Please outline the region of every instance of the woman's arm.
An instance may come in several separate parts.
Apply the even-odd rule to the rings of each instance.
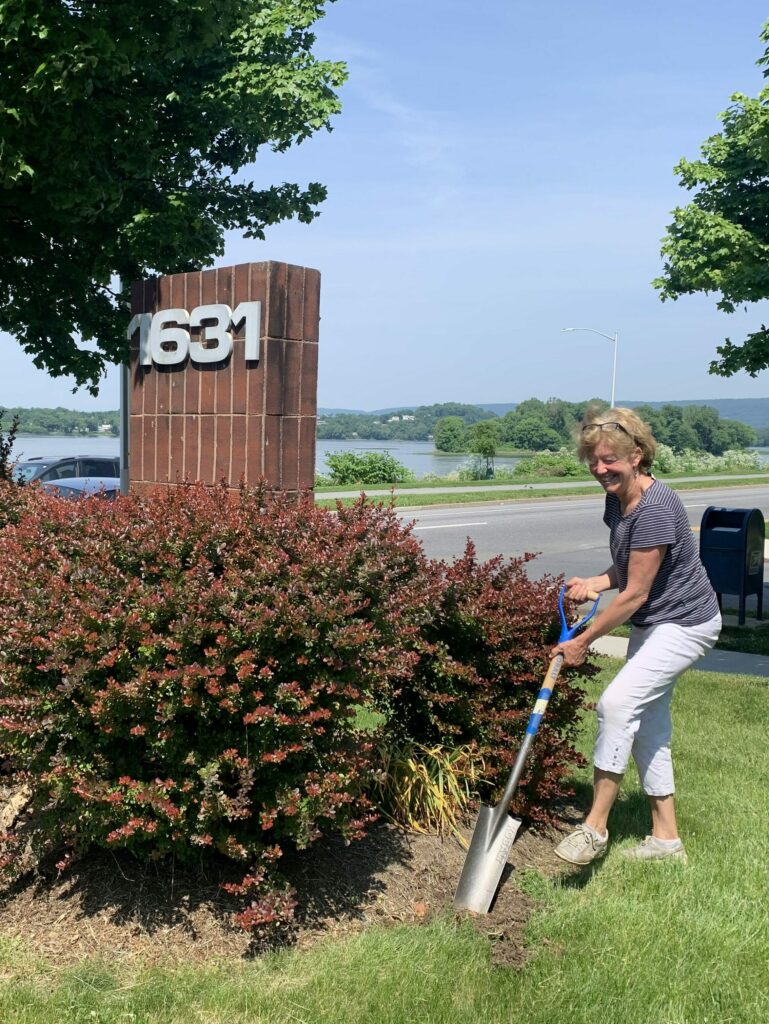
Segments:
[[[612,604],[597,616],[589,626],[574,638],[554,648],[553,654],[563,653],[565,665],[578,665],[583,663],[586,658],[588,649],[592,641],[608,633],[617,626],[625,622],[645,603],[669,545],[663,544],[652,547],[631,550],[628,565],[628,578],[626,588],[620,592]],[[591,589],[599,590],[598,586]]]

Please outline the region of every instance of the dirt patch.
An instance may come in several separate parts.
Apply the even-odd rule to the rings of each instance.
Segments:
[[[0,935],[17,936],[36,951],[62,965],[99,955],[110,961],[164,964],[252,956],[256,951],[246,934],[231,923],[239,903],[222,891],[221,884],[241,877],[229,862],[182,868],[166,861],[146,866],[126,854],[97,852],[75,864],[63,875],[41,872],[18,883],[0,896]],[[285,859],[280,868],[297,891],[299,903],[294,928],[288,940],[299,948],[307,948],[323,936],[338,938],[378,925],[427,922],[450,907],[466,851],[456,838],[408,834],[381,822],[361,841],[346,845],[334,839],[317,842],[311,849]],[[535,904],[516,884],[516,871],[529,866],[549,876],[558,872],[560,863],[552,852],[560,834],[522,831],[515,843],[498,897],[489,914],[473,919],[474,926],[492,941],[494,962],[514,967],[525,959],[522,932]]]

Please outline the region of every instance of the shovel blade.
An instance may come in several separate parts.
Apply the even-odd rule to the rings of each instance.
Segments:
[[[514,841],[521,824],[521,820],[513,818],[498,807],[493,808],[481,806],[454,899],[454,907],[458,910],[466,910],[481,914],[487,913],[493,900]]]

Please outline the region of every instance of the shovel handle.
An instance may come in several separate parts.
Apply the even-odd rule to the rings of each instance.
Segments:
[[[537,733],[540,723],[545,712],[563,663],[563,655],[559,654],[551,660],[529,720],[525,734],[533,736]]]
[[[563,664],[563,654],[557,654],[550,662],[527,725],[522,744],[501,798],[496,806],[506,811],[519,783],[531,747],[544,715]],[[572,628],[568,629],[563,608],[563,600],[565,593],[565,586],[560,591],[559,606],[563,627],[559,643],[569,639],[595,614],[600,597],[597,593],[590,593],[590,599],[594,600],[593,606],[588,614]]]

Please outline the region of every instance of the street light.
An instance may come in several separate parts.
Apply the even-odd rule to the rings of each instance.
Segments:
[[[614,347],[611,395],[611,407],[615,408],[615,395],[616,375],[618,336],[618,332],[615,332],[613,336],[604,333],[591,328],[582,328],[568,327],[561,330],[566,332],[581,331],[585,331],[599,335],[612,343]]]

